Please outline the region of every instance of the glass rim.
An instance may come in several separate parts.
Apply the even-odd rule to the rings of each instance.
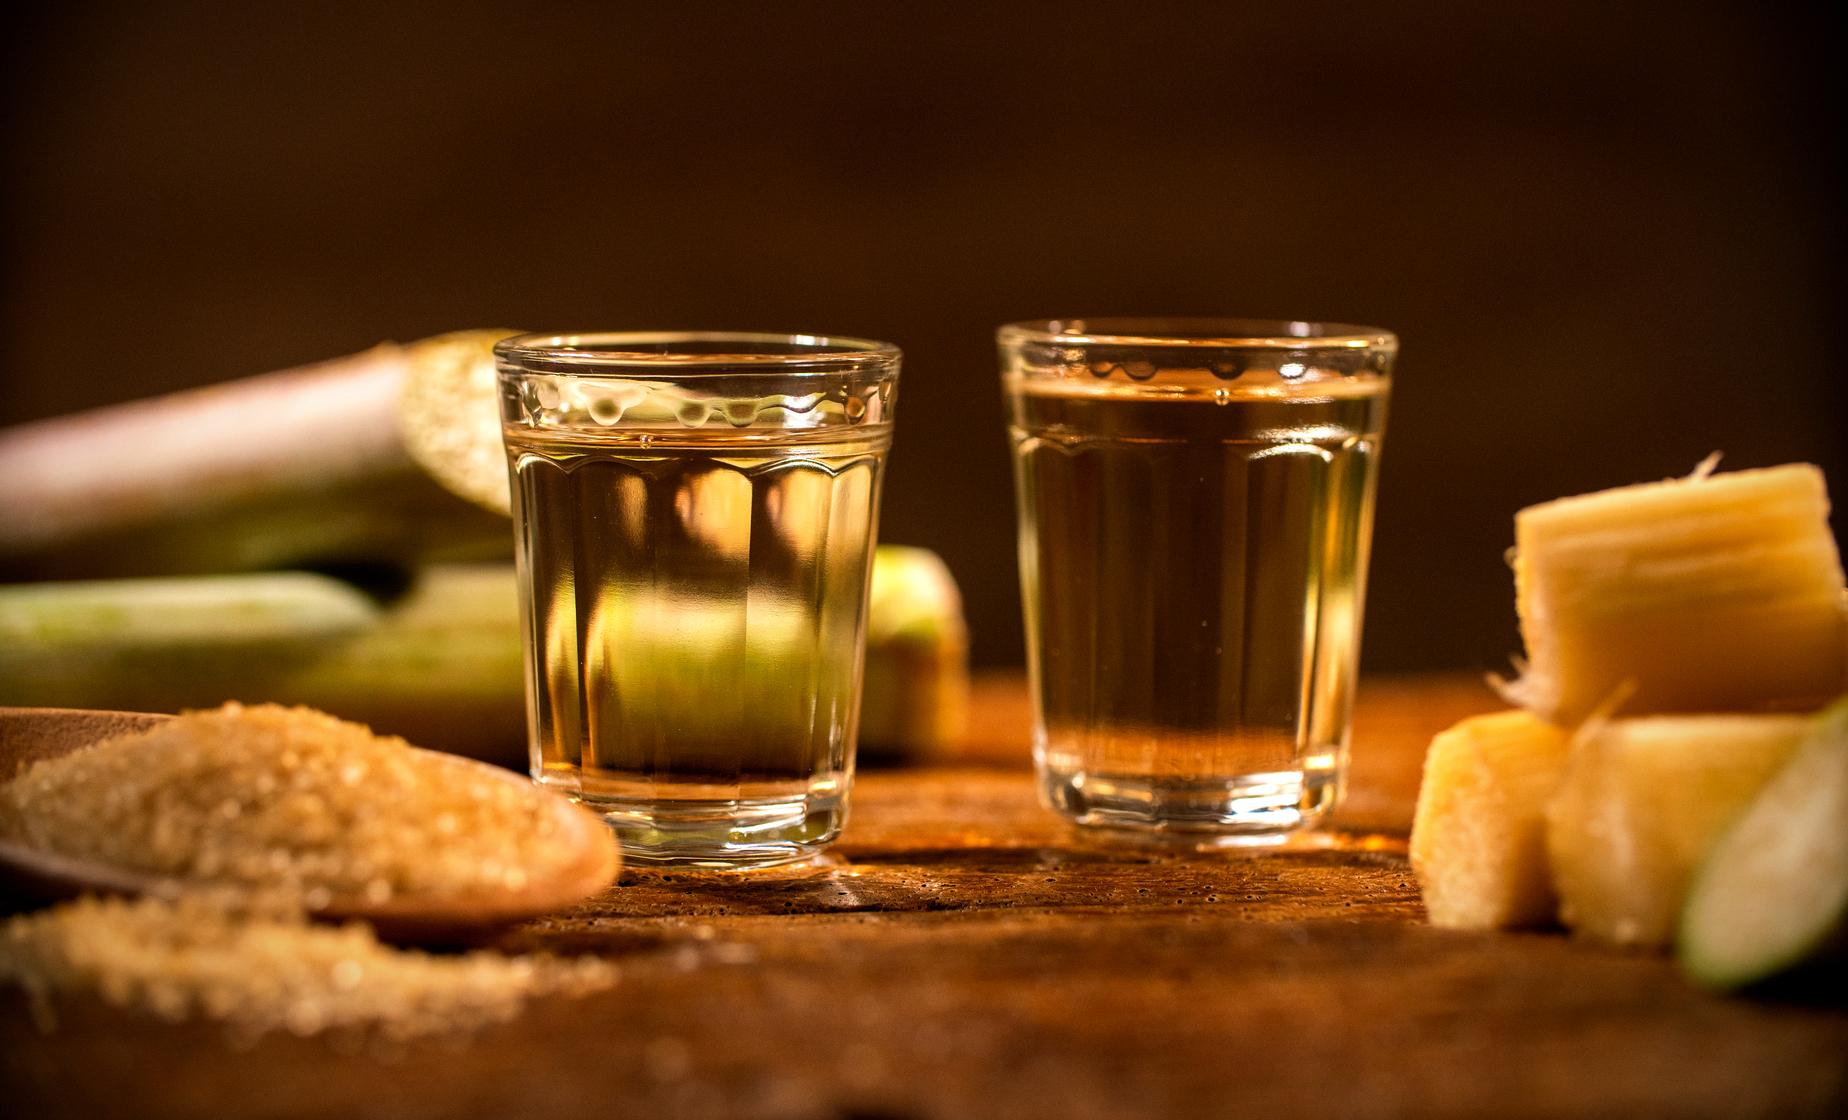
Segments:
[[[851,336],[775,332],[678,330],[660,331],[539,332],[516,335],[494,343],[493,352],[498,361],[543,372],[566,367],[592,375],[644,372],[658,376],[664,373],[723,373],[738,376],[787,375],[895,369],[903,353],[895,344]],[[674,351],[673,346],[716,344],[739,348],[729,352]]]
[[[1392,331],[1368,326],[1314,321],[1221,317],[1125,317],[1120,316],[1016,321],[997,328],[996,337],[1001,345],[1109,346],[1188,349],[1310,349],[1397,350],[1398,338]]]

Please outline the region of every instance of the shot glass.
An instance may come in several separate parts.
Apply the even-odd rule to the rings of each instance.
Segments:
[[[1046,804],[1081,824],[1180,834],[1211,843],[1268,842],[1319,822],[1341,795],[1348,748],[1378,460],[1397,339],[1376,328],[1284,320],[1089,319],[1016,323],[997,332],[1018,499],[1018,539],[1040,792]]]
[[[868,587],[885,459],[890,445],[901,352],[883,342],[807,335],[690,332],[523,335],[496,345],[521,587],[532,776],[598,812],[618,833],[630,862],[730,868],[775,865],[809,858],[836,837],[844,824],[853,770]]]

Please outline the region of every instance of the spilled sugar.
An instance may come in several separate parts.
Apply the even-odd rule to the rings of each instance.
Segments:
[[[583,994],[609,987],[616,979],[615,966],[594,958],[567,960],[538,956],[507,956],[487,950],[444,956],[382,945],[367,925],[357,922],[338,927],[310,923],[298,907],[219,892],[185,892],[172,899],[150,896],[135,900],[85,898],[40,912],[11,918],[0,926],[0,979],[24,988],[44,1029],[55,1024],[50,997],[56,993],[92,993],[113,1006],[138,1009],[172,1021],[206,1017],[226,1024],[234,1041],[247,1042],[275,1030],[303,1036],[332,1032],[394,1042],[434,1035],[462,1036],[515,1016],[530,998],[551,993]]]
[[[311,909],[322,908],[333,895],[359,896],[374,904],[400,896],[522,889],[533,878],[551,876],[573,857],[569,846],[557,842],[558,827],[549,794],[486,774],[466,762],[411,748],[401,739],[377,736],[366,727],[306,709],[231,704],[213,711],[191,713],[34,765],[0,789],[0,836],[40,849],[193,883],[239,885],[298,897]]]

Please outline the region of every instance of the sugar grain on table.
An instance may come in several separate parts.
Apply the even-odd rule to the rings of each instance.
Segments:
[[[597,957],[569,960],[481,951],[458,955],[434,954],[383,946],[363,922],[336,926],[309,923],[299,908],[237,900],[223,892],[193,892],[171,899],[150,896],[135,900],[85,898],[44,911],[10,918],[0,928],[0,979],[23,987],[46,1028],[55,1023],[51,995],[88,992],[115,1006],[142,1010],[169,1021],[204,1018],[225,1022],[237,1038],[248,1040],[276,1030],[309,1037],[327,1031],[366,1032],[369,1037],[395,1041],[440,1034],[459,1036],[514,1017],[529,999],[551,993],[587,994],[612,985],[616,968]]]

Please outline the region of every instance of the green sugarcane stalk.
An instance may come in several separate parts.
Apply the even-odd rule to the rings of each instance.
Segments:
[[[157,579],[31,584],[0,587],[0,705],[175,711],[236,700],[306,704],[424,745],[510,765],[524,765],[526,733],[516,577],[509,565],[435,565],[418,571],[407,589],[379,598],[330,576],[298,572]],[[881,546],[875,557],[860,740],[868,758],[914,757],[960,729],[968,676],[965,631],[955,587],[939,558],[922,550]],[[668,680],[696,677],[713,655],[699,646],[697,625],[685,621],[662,634],[637,631],[617,675],[637,672]],[[745,691],[782,696],[794,655],[772,637],[733,670]],[[665,694],[673,718],[690,725],[709,718],[712,705],[697,695]],[[764,721],[798,718],[773,707],[760,713]]]
[[[505,763],[523,758],[524,724],[517,604],[511,568],[504,565],[445,565],[423,569],[405,591],[381,601],[334,577],[300,572],[17,585],[0,588],[0,704],[168,712],[214,706],[229,700],[299,704],[315,707],[430,746]]]

